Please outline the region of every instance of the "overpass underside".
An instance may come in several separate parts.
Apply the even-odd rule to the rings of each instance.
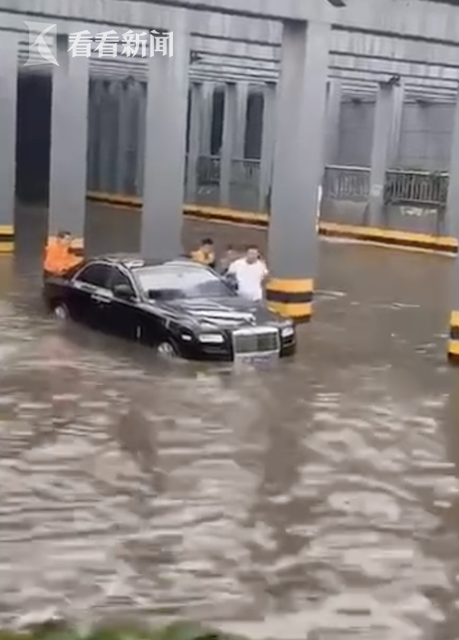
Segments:
[[[70,0],[0,0],[0,78],[3,86],[0,107],[0,138],[2,146],[0,225],[12,226],[16,186],[19,196],[40,192],[49,202],[49,228],[51,235],[62,227],[83,238],[87,191],[136,199],[143,210],[140,251],[164,257],[180,252],[183,203],[255,210],[269,216],[268,256],[273,277],[268,287],[268,299],[279,312],[303,321],[311,317],[317,257],[317,215],[319,192],[322,185],[324,217],[337,216],[336,201],[347,200],[348,221],[366,229],[411,226],[401,210],[394,222],[393,206],[436,213],[415,230],[446,239],[449,249],[456,253],[459,230],[459,111],[456,100],[459,75],[459,8],[424,1],[346,0],[340,8],[325,0],[279,2],[275,0],[228,0],[142,2]],[[440,121],[444,166],[408,166],[409,162],[436,162],[421,146],[416,150],[416,139],[430,140]],[[366,166],[350,166],[343,147],[343,135],[349,148],[362,145],[363,120],[368,121]],[[126,54],[127,33],[140,44],[140,53]],[[344,117],[355,119],[354,146],[349,132],[343,133]],[[451,306],[459,309],[459,269]],[[453,326],[450,351],[453,356],[459,348]],[[44,47],[53,55],[44,65]],[[80,34],[78,54],[74,34]],[[89,48],[84,54],[84,37]]]

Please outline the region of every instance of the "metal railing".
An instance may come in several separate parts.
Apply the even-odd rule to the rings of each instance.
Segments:
[[[432,173],[426,172],[398,170],[398,171],[391,170],[386,173],[386,179],[384,193],[385,204],[416,204],[428,206],[445,206],[447,199],[449,179],[448,173]]]
[[[445,172],[432,172],[397,170],[391,170],[386,173],[384,192],[385,203],[395,205],[399,204],[442,207],[446,205],[448,191],[449,175]],[[371,184],[371,173],[370,168],[345,166],[328,166],[325,171],[323,187],[324,187],[324,197],[338,200],[360,202],[369,199]]]
[[[323,185],[323,197],[339,200],[345,200],[358,202],[367,200],[370,193],[370,169],[362,167],[340,166],[328,166],[325,170]]]
[[[260,161],[251,159],[233,159],[232,164],[232,183],[234,184],[248,186],[258,189],[260,174]]]
[[[449,174],[445,172],[433,172],[402,170],[388,170],[386,174],[384,189],[384,200],[387,205],[408,205],[444,209],[447,201],[449,181]],[[369,167],[332,165],[325,168],[323,183],[323,199],[353,202],[367,202],[370,196],[371,184],[371,172]],[[255,209],[259,206],[258,194],[260,186],[260,160],[250,159],[233,159],[231,165],[231,206],[242,208]],[[219,205],[220,167],[221,161],[220,156],[199,156],[197,167],[197,202]],[[88,167],[88,183],[92,191],[105,190],[99,166],[101,161],[94,147],[90,155],[94,156]],[[142,173],[137,167],[123,177],[124,190],[128,193],[136,193],[141,196],[142,189],[135,179]],[[128,166],[137,164],[138,160],[134,148],[128,150],[129,158]]]
[[[197,172],[198,176],[198,186],[218,185],[220,180],[220,156],[200,156],[198,160]]]
[[[232,162],[231,172],[232,170],[231,182],[236,185],[252,186],[257,189],[258,188],[260,168],[260,160],[234,159]],[[219,184],[220,176],[220,168],[221,160],[220,156],[200,156],[198,160],[198,166],[197,170],[198,176],[198,184],[202,186]]]
[[[259,197],[258,197],[260,181],[260,161],[251,159],[233,159],[231,167],[231,198],[232,206],[243,209],[256,210],[259,205]]]

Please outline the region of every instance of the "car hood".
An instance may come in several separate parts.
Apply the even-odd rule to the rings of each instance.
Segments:
[[[222,328],[233,328],[266,323],[277,323],[280,318],[269,310],[263,303],[256,303],[246,300],[241,297],[229,297],[216,300],[204,299],[176,300],[165,303],[161,303],[161,307],[168,311],[209,327]]]

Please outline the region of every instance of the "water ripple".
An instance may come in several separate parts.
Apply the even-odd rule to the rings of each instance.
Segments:
[[[334,288],[322,290],[326,306],[338,305],[337,317],[362,322],[359,347],[343,367],[335,350],[327,357],[326,342],[344,328],[333,321],[311,329],[296,360],[265,371],[233,372],[192,365],[160,366],[152,356],[119,342],[71,329],[62,333],[36,311],[9,299],[0,305],[1,344],[0,461],[0,569],[2,581],[1,623],[31,613],[56,612],[78,618],[136,611],[141,616],[184,615],[209,619],[254,637],[338,639],[350,635],[375,639],[454,638],[457,627],[457,474],[444,429],[445,391],[435,387],[436,374],[429,360],[419,361],[415,346],[426,342],[423,336],[398,360],[386,358],[387,342],[379,346],[368,363],[374,329],[365,329],[369,311]],[[418,304],[392,304],[402,336],[405,320],[419,313]]]

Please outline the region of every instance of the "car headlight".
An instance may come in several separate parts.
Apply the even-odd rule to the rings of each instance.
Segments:
[[[208,344],[220,344],[224,342],[224,339],[223,335],[219,334],[201,334],[199,337],[200,342]]]
[[[291,324],[286,325],[281,328],[281,334],[282,338],[287,338],[293,336],[295,332],[294,326],[291,322]]]

